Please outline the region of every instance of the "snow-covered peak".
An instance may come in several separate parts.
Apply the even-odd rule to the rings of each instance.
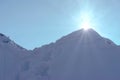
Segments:
[[[92,29],[86,30],[81,29],[81,30],[76,31],[68,35],[63,37],[57,41],[56,42],[53,46],[53,47],[52,51],[51,49],[52,59],[50,67],[50,72],[51,80],[114,80],[112,79],[119,80],[120,78],[118,72],[120,71],[119,66],[120,65],[118,61],[119,61],[120,51],[116,45],[110,40],[99,35],[96,31]],[[116,69],[118,70],[113,70]],[[114,66],[115,64],[115,68]]]
[[[73,32],[72,33],[67,35],[68,36],[65,36],[60,39],[56,41],[56,44],[60,44],[58,45],[62,44],[66,44],[70,45],[74,43],[74,44],[85,45],[86,44],[87,45],[91,44],[94,45],[94,44],[98,46],[99,44],[99,46],[106,45],[114,46],[117,44],[113,44],[115,43],[110,40],[101,36],[102,35],[98,35],[100,34],[98,33],[93,29],[83,30],[85,29],[80,29],[80,30]]]
[[[83,29],[80,29],[80,30],[73,32],[70,34],[61,38],[60,40],[69,39],[67,40],[71,39],[75,39],[86,38],[95,38],[93,39],[97,38],[101,38],[101,37],[97,32],[92,29],[87,30],[87,31]],[[59,40],[58,39],[58,41],[59,41]]]

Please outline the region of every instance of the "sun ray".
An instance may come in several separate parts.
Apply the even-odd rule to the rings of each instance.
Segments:
[[[94,24],[95,25],[93,21],[94,16],[93,18],[93,12],[88,10],[89,11],[84,11],[80,13],[80,17],[79,22],[80,20],[79,25],[79,27],[85,30],[87,30],[91,28],[93,28]]]
[[[92,24],[91,26],[90,15],[86,14],[83,14],[82,17],[82,28],[85,30],[89,30],[87,29],[91,28]]]

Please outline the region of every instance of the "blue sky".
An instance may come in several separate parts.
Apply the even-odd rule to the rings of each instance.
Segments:
[[[95,30],[103,36],[108,38],[112,40],[117,44],[120,44],[120,4],[119,6],[120,0],[73,0],[0,0],[0,32],[5,34],[8,36],[17,43],[25,48],[29,49],[33,49],[33,48],[42,46],[42,45],[50,43],[55,41],[61,37],[76,30],[80,29],[80,25],[82,24],[81,15],[82,14],[89,14],[90,18],[91,16],[91,21]]]

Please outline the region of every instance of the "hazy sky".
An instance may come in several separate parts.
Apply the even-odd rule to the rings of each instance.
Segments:
[[[89,14],[92,23],[95,30],[103,36],[107,37],[114,41],[116,44],[120,44],[120,0],[0,0],[0,32],[5,34],[8,36],[17,43],[22,46],[28,49],[32,49],[36,47],[40,47],[42,45],[55,41],[61,37],[76,30],[80,29],[81,21],[81,15],[84,14]]]

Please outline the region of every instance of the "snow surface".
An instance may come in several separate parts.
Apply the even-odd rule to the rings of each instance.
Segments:
[[[19,77],[19,72],[21,69],[21,67],[24,62],[30,54],[29,54],[30,52],[23,48],[19,46],[9,39],[9,38],[2,34],[0,34],[0,80],[20,80],[18,79]]]
[[[0,34],[0,80],[120,80],[120,47],[110,40],[101,36],[95,31],[92,29],[90,29],[86,31],[82,29],[81,29],[61,38],[54,43],[37,48],[32,51],[29,51],[23,48],[16,44],[3,34]]]

